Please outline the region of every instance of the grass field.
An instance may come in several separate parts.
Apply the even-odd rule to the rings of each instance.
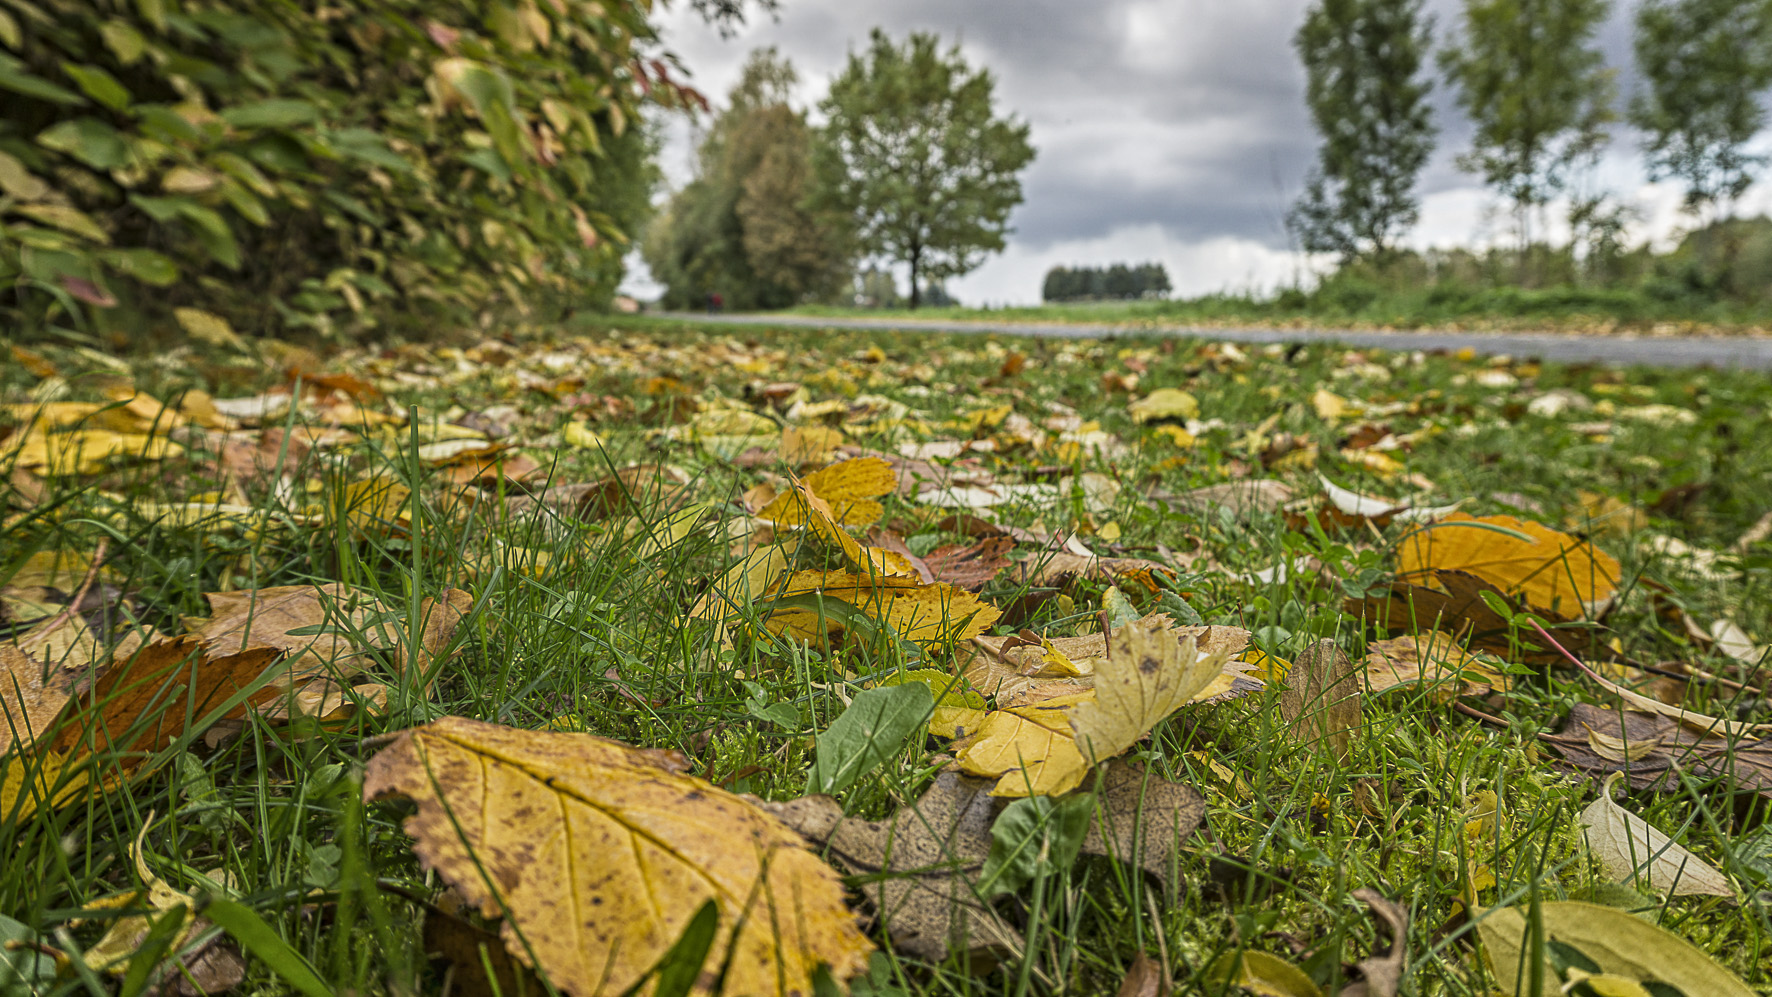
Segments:
[[[1169,300],[1058,303],[1024,306],[860,310],[827,306],[804,306],[793,310],[797,315],[887,315],[964,320],[1092,323],[1147,327],[1180,326],[1194,328],[1253,326],[1325,329],[1435,329],[1488,331],[1554,331],[1590,334],[1682,335],[1766,335],[1772,328],[1772,306],[1683,295],[1656,297],[1639,288],[1523,287],[1484,287],[1432,282],[1393,287],[1356,281],[1331,282],[1311,293],[1285,291],[1277,294],[1225,293]]]
[[[590,868],[490,854],[449,862],[435,836],[470,832],[455,812],[414,843],[401,823],[427,804],[362,797],[395,733],[452,716],[677,752],[706,788],[779,803],[828,786],[849,819],[886,820],[944,784],[980,794],[978,729],[935,708],[1007,711],[1006,693],[975,681],[980,642],[1011,636],[1051,663],[1109,624],[1108,652],[1147,613],[1248,637],[1242,695],[1165,711],[1124,753],[1176,800],[1199,795],[1200,824],[1140,811],[1161,858],[1156,875],[1080,841],[1092,807],[1114,796],[1092,767],[1063,798],[976,801],[998,826],[959,867],[906,868],[826,851],[877,949],[849,985],[861,994],[1243,993],[1348,994],[1486,995],[1506,990],[1486,961],[1512,908],[1525,918],[1526,992],[1678,994],[1772,992],[1772,747],[1754,731],[1624,709],[1602,680],[1719,721],[1770,723],[1762,642],[1772,638],[1771,383],[1750,373],[1565,368],[1529,361],[1169,339],[1063,342],[951,336],[743,330],[597,321],[474,342],[256,356],[171,351],[118,358],[53,345],[19,346],[0,374],[0,586],[0,699],[12,738],[0,766],[0,993],[409,993],[622,992],[625,976],[583,977],[545,954],[564,923],[520,899],[598,874]],[[746,971],[717,958],[738,915],[729,897],[698,936],[696,889],[667,878],[647,898],[613,892],[613,924],[658,924],[637,988],[675,995]],[[1007,934],[970,938],[946,959],[872,921],[882,882],[933,883]],[[1585,839],[1580,822],[1609,770],[1627,773],[1615,800],[1692,854],[1632,881]],[[1586,901],[1658,929],[1653,944],[1607,955],[1564,930],[1567,901]],[[893,458],[886,488],[843,492],[842,476],[790,478],[878,453]],[[905,592],[942,595],[934,620],[880,609]],[[514,849],[552,827],[489,802],[483,812],[511,822]],[[441,766],[405,796],[464,798]],[[1375,894],[1408,916],[1400,940],[1361,898]],[[1702,862],[1723,880],[1722,895],[1682,895]],[[743,572],[763,554],[824,581]],[[1672,935],[1708,954],[1717,967],[1681,970]],[[1419,520],[1463,514],[1488,524],[1421,532]],[[860,705],[900,708],[857,737]],[[1539,623],[1594,670],[1589,675],[1550,648]],[[1473,577],[1480,594],[1453,608],[1443,593]],[[609,805],[639,841],[656,826]],[[1500,560],[1460,553],[1480,540],[1507,552]],[[1408,595],[1416,613],[1372,619]],[[514,915],[500,932],[489,888]],[[544,972],[512,969],[505,945]]]

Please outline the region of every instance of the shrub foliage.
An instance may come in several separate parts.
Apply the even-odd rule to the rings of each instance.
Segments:
[[[11,326],[30,329],[61,321],[127,334],[193,304],[253,333],[309,329],[331,335],[484,316],[496,305],[526,311],[606,300],[618,280],[626,231],[642,219],[652,170],[637,116],[643,97],[686,100],[661,63],[639,58],[652,33],[640,0],[430,0],[347,0],[321,5],[272,0],[0,0],[0,273]]]

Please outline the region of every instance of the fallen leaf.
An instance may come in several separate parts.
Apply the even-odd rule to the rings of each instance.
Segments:
[[[915,577],[877,577],[844,572],[802,571],[790,574],[773,594],[764,623],[775,632],[788,633],[803,640],[823,641],[850,628],[841,614],[805,603],[808,596],[838,601],[889,627],[897,638],[931,648],[976,637],[995,624],[1000,612],[971,593],[940,583],[924,585]]]
[[[1506,691],[1511,685],[1510,678],[1463,649],[1452,635],[1435,629],[1420,633],[1367,643],[1367,656],[1362,661],[1366,691],[1374,694],[1405,686],[1423,685],[1440,702],[1456,696],[1484,695],[1492,691]]]
[[[929,570],[934,581],[944,582],[976,593],[999,573],[1013,563],[1006,555],[1015,548],[1015,541],[1007,536],[979,540],[970,545],[945,545],[934,549],[922,559]]]
[[[1346,759],[1353,733],[1361,727],[1361,682],[1353,664],[1332,640],[1320,640],[1300,654],[1286,674],[1286,686],[1280,693],[1279,708],[1295,741],[1314,750],[1326,748],[1338,758]]]
[[[828,507],[828,515],[838,524],[864,526],[878,521],[884,515],[884,507],[875,499],[896,491],[897,478],[890,464],[878,457],[863,457],[842,461],[805,476],[801,484]],[[809,520],[805,503],[795,501],[791,493],[781,496],[760,511],[759,517],[787,525],[803,525]]]
[[[959,668],[971,686],[1003,708],[1031,704],[1058,695],[1069,695],[1090,687],[1099,661],[1108,655],[1108,639],[1103,632],[1048,640],[1033,634],[1005,637],[979,636],[960,649]],[[1222,651],[1233,658],[1248,646],[1250,631],[1228,625],[1177,627],[1165,613],[1155,613],[1140,619],[1144,625],[1160,621],[1178,642],[1193,637],[1203,652],[1215,654]],[[1202,699],[1233,692],[1239,694],[1261,688],[1246,662],[1228,661],[1222,675],[1200,693]]]
[[[1200,411],[1198,402],[1191,394],[1176,388],[1159,388],[1143,398],[1131,402],[1127,407],[1127,411],[1135,423],[1142,424],[1165,419],[1187,420],[1197,418]]]
[[[358,636],[378,637],[375,626],[388,610],[373,594],[338,583],[319,585],[294,585],[204,594],[213,614],[207,621],[187,621],[187,630],[220,652],[235,652],[255,648],[274,648],[285,653],[285,660],[294,676],[347,678],[361,671],[373,658]]]
[[[1146,497],[1148,502],[1201,516],[1210,515],[1220,509],[1228,510],[1234,518],[1245,519],[1254,514],[1276,512],[1295,498],[1294,489],[1275,479],[1255,479],[1229,482],[1197,488],[1181,493],[1153,492]]]
[[[1234,984],[1260,997],[1322,997],[1322,992],[1307,974],[1287,960],[1264,952],[1250,950],[1241,952],[1226,952],[1207,968],[1206,977],[1220,994]]]
[[[1492,584],[1505,595],[1519,596],[1531,609],[1570,618],[1599,614],[1615,593],[1622,571],[1617,560],[1587,542],[1536,523],[1507,516],[1477,517],[1456,513],[1412,530],[1398,540],[1397,566],[1399,581],[1418,583],[1442,571],[1464,571]]]
[[[50,669],[15,646],[0,643],[0,725],[4,725],[0,756],[29,749],[42,739],[72,696],[73,674],[62,674],[59,669]]]
[[[70,752],[80,748],[112,752],[120,757],[158,753],[185,734],[191,722],[205,718],[227,700],[250,686],[275,665],[282,675],[281,650],[264,646],[229,654],[210,654],[194,635],[152,642],[127,658],[112,664],[86,692],[73,698],[69,716],[50,745],[55,752]],[[249,707],[275,697],[276,689],[264,686],[224,713],[221,718],[241,717]],[[125,764],[141,759],[123,759]]]
[[[1772,741],[1741,739],[1687,727],[1666,716],[1575,703],[1559,732],[1542,738],[1570,767],[1594,774],[1625,772],[1633,789],[1673,792],[1681,791],[1681,772],[1689,779],[1718,780],[1735,790],[1755,791],[1772,798]],[[1653,744],[1655,750],[1626,762],[1595,747],[1596,736],[1627,749]]]
[[[1360,961],[1357,966],[1363,978],[1343,988],[1337,997],[1397,997],[1406,968],[1406,945],[1408,938],[1409,913],[1406,907],[1385,898],[1371,888],[1359,888],[1350,894],[1367,905],[1376,921],[1382,923],[1388,930],[1391,940],[1389,951],[1383,957],[1376,954]]]
[[[1531,952],[1535,949],[1525,907],[1490,909],[1474,918],[1491,974],[1508,992],[1523,997],[1555,997],[1566,992],[1565,981],[1551,960],[1552,942],[1574,950],[1603,973],[1634,983],[1655,982],[1689,997],[1752,997],[1755,992],[1694,945],[1674,933],[1623,910],[1575,901],[1556,901],[1539,904],[1536,915],[1542,927],[1545,953],[1540,994],[1528,994]],[[1628,994],[1632,991],[1614,989],[1609,993]]]
[[[1021,935],[976,895],[972,885],[990,853],[991,833],[999,802],[986,794],[989,782],[943,771],[915,803],[901,808],[885,821],[863,821],[843,816],[841,807],[829,797],[815,796],[778,803],[761,803],[762,808],[815,843],[826,846],[830,860],[852,875],[866,877],[862,892],[897,949],[931,962],[942,962],[950,951],[1019,952]]]
[[[706,900],[717,906],[720,928],[706,966],[729,965],[723,992],[737,994],[811,993],[813,971],[825,964],[839,982],[865,969],[869,946],[843,902],[841,881],[790,830],[753,804],[684,773],[686,762],[672,752],[638,749],[586,734],[527,731],[453,717],[402,732],[367,763],[364,797],[405,796],[415,801],[419,812],[404,823],[420,859],[485,914],[507,918],[501,934],[511,954],[546,971],[553,983],[576,997],[625,991],[640,983]]]
[[[1345,601],[1346,611],[1390,632],[1418,633],[1436,629],[1454,632],[1467,647],[1509,656],[1511,660],[1540,664],[1561,660],[1561,654],[1552,647],[1522,646],[1511,620],[1512,613],[1526,609],[1487,581],[1463,571],[1436,570],[1414,582],[1397,581],[1381,595]],[[1573,650],[1587,649],[1593,638],[1590,628],[1559,630],[1560,642]],[[1553,624],[1568,623],[1572,620],[1542,611],[1538,614]],[[1510,608],[1508,617],[1497,613],[1490,602]]]
[[[1135,956],[1117,992],[1117,997],[1168,997],[1171,991],[1170,983],[1159,962],[1152,959],[1141,950]]]
[[[1736,892],[1724,875],[1663,834],[1658,829],[1616,804],[1611,798],[1611,787],[1623,774],[1615,772],[1603,781],[1598,798],[1583,811],[1579,819],[1590,849],[1607,873],[1616,881],[1628,884],[1640,879],[1656,891],[1674,896],[1701,895],[1733,897]]]

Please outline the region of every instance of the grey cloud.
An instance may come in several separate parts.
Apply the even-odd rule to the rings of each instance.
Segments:
[[[729,42],[697,23],[681,4],[667,16],[666,44],[680,52],[702,86],[722,94],[751,47],[775,43],[802,70],[804,96],[812,103],[875,24],[897,37],[918,29],[958,41],[975,62],[989,66],[999,81],[999,104],[1030,122],[1038,156],[1023,178],[1027,200],[1012,218],[1015,242],[1033,250],[1071,240],[1100,237],[1122,226],[1154,223],[1182,241],[1234,235],[1284,249],[1281,219],[1314,155],[1316,139],[1302,104],[1303,76],[1290,42],[1308,0],[904,0],[866,5],[849,0],[783,0],[779,20],[758,19]],[[1441,148],[1422,178],[1424,195],[1469,188],[1474,182],[1455,168],[1454,157],[1468,147],[1470,131],[1442,83],[1434,94]],[[1629,67],[1629,4],[1619,3],[1600,40],[1614,66]],[[1457,27],[1461,0],[1428,0],[1437,48]],[[1621,74],[1621,92],[1628,93],[1633,81]]]

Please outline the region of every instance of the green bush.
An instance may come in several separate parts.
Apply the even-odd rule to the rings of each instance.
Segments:
[[[620,277],[627,232],[643,219],[652,181],[648,141],[636,124],[642,93],[682,96],[655,61],[650,80],[635,48],[652,37],[640,0],[432,0],[344,0],[326,5],[267,0],[0,0],[0,235],[0,305],[15,330],[81,322],[115,337],[153,328],[182,305],[206,310],[253,334],[306,329],[333,336],[488,317],[496,308],[527,312],[606,302]]]

